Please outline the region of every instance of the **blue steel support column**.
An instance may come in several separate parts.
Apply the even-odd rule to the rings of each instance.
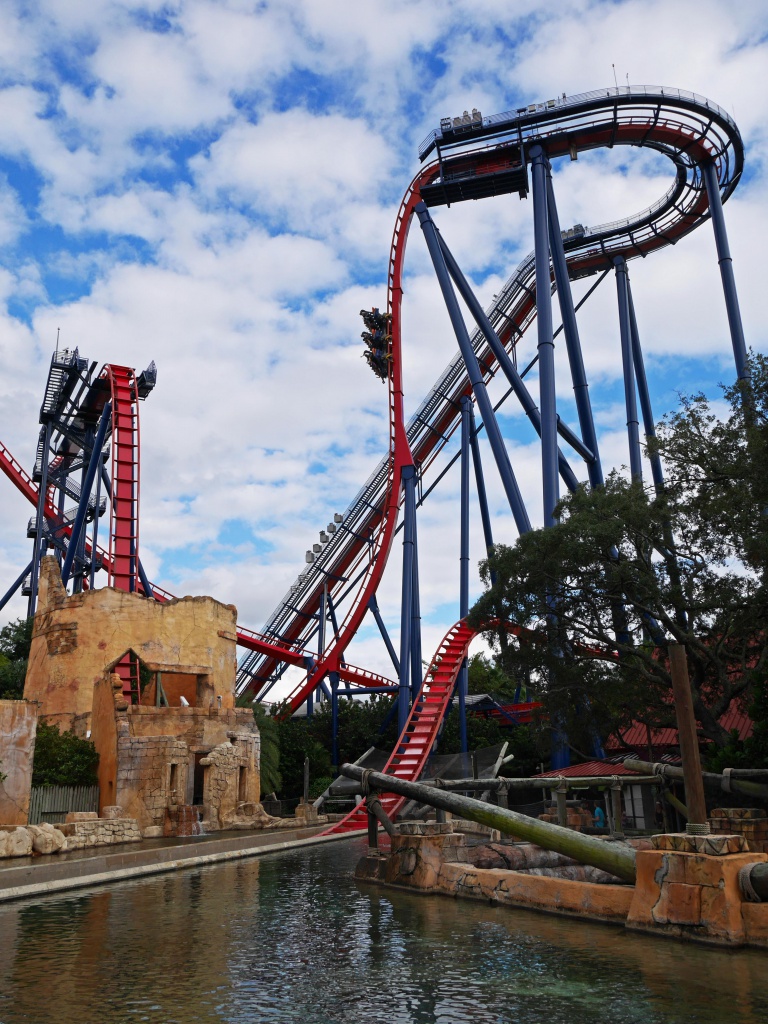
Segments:
[[[717,169],[713,161],[703,165],[703,175],[707,192],[711,215],[731,337],[738,379],[748,379],[747,354],[731,256],[723,212]]]
[[[58,512],[56,533],[58,537],[63,537],[62,526],[65,506],[66,494],[65,490],[68,473],[66,466],[61,472],[62,474],[59,478],[59,493],[57,511]],[[60,546],[56,544],[56,556],[60,569],[62,564],[62,551]]]
[[[47,496],[51,426],[50,421],[45,428],[43,454],[39,492],[36,515],[36,524],[31,575],[31,585],[27,616],[32,617],[35,613],[38,588],[40,558],[42,553],[42,534],[45,522],[45,508]]]
[[[327,616],[327,586],[325,584],[321,593],[318,615],[318,660],[321,660],[325,647],[325,640]],[[315,697],[318,704],[322,703],[323,692],[319,684],[315,692]]]
[[[618,257],[613,260],[616,276],[622,356],[629,451],[631,476],[633,480],[642,480],[643,475],[641,451],[639,437],[639,425],[632,345],[628,291],[628,276],[626,263],[623,257]]]
[[[332,733],[332,764],[335,772],[338,771],[339,764],[338,749],[338,701],[339,675],[337,672],[330,672],[331,696],[331,711]]]
[[[34,562],[30,562],[18,577],[0,600],[0,611],[22,585],[25,578],[32,568]]]
[[[460,529],[460,599],[459,618],[464,619],[469,613],[469,458],[471,423],[470,419],[471,399],[466,395],[461,398],[461,444]],[[467,752],[466,709],[466,699],[468,688],[468,666],[466,657],[462,664],[458,679],[458,698],[460,745],[461,754]]]
[[[628,297],[633,360],[638,394],[643,418],[644,431],[646,439],[655,439],[655,424],[645,370],[630,282],[627,277]],[[658,452],[647,450],[654,486],[658,493],[664,488],[664,475],[660,457]]]
[[[85,488],[90,463],[96,449],[91,448],[91,455],[87,464],[85,462],[85,451],[88,446],[94,445],[94,428],[90,424],[85,430],[84,438],[85,442],[82,452],[83,462],[81,473],[81,489]],[[75,556],[82,566],[85,559],[87,532],[87,526],[84,522],[78,538]],[[80,593],[83,588],[83,574],[79,572],[73,583],[73,593]],[[88,504],[90,500],[90,492],[86,506],[86,521],[87,517]]]
[[[138,565],[138,570],[139,578],[143,588],[146,597],[154,599],[154,593],[151,585],[147,577],[141,560],[139,558]],[[95,551],[96,537],[96,533],[94,533],[94,549]]]
[[[473,406],[470,402],[469,410],[470,424],[470,440],[477,492],[486,550],[489,557],[492,553],[494,544],[482,464],[476,429]],[[491,578],[495,584],[495,572]]]
[[[488,436],[503,486],[519,533],[526,533],[531,529],[531,525],[485,385],[450,279],[435,227],[425,203],[420,203],[415,207],[458,343]]]
[[[541,145],[531,147],[534,227],[537,326],[539,366],[543,497],[543,516],[545,528],[555,524],[554,510],[559,500],[556,396],[555,389],[554,343],[552,320],[551,285],[546,176],[548,164],[546,155]]]
[[[103,410],[92,449],[87,471],[83,481],[78,509],[71,533],[66,555],[62,569],[62,583],[66,586],[78,546],[87,511],[89,499],[95,476],[99,468],[101,453],[107,429],[111,421],[111,415],[112,409],[111,402],[107,402]]]
[[[373,615],[391,659],[396,674],[399,676],[400,672],[400,663],[391,640],[380,613],[375,594],[371,596],[368,605],[369,609]]]
[[[604,481],[579,334],[554,193],[550,166],[547,164],[546,180],[547,188],[547,207],[549,227],[549,239],[556,286],[580,427],[583,441],[593,454],[593,460],[587,463],[590,485],[594,488],[602,486]]]
[[[96,569],[97,549],[98,529],[100,514],[101,488],[102,480],[101,473],[97,471],[96,480],[95,515],[94,514],[91,545],[91,562],[89,578],[89,588],[93,590]],[[145,586],[145,594],[149,597],[153,597],[151,589],[148,592]],[[143,572],[141,565],[139,565],[139,575],[142,576]],[[98,457],[101,458],[101,452]]]
[[[466,303],[474,320],[488,343],[509,383],[537,434],[541,436],[541,419],[538,407],[497,334],[438,230],[438,237],[447,268],[461,296]],[[575,449],[589,464],[593,459],[592,453],[566,424],[558,419],[557,428],[563,439]],[[573,492],[579,484],[577,478],[564,455],[558,450],[559,470],[565,484]]]
[[[414,547],[413,526],[415,518],[415,467],[411,465],[403,468],[404,508],[404,529],[402,582],[399,689],[398,698],[398,732],[402,733],[408,717],[409,709],[409,682],[411,662],[411,644]]]
[[[413,563],[412,604],[411,651],[411,668],[410,677],[411,703],[415,702],[422,684],[423,669],[422,662],[421,627],[418,553],[418,541],[415,492],[416,482],[414,477]]]

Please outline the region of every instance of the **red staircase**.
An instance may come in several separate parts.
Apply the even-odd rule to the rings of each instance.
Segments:
[[[426,673],[424,683],[393,752],[383,770],[387,774],[406,781],[417,781],[435,742],[452,697],[459,671],[475,633],[462,619],[450,629],[441,643]],[[325,835],[360,831],[367,827],[367,811],[364,801],[342,819],[321,833]],[[393,820],[407,799],[393,794],[381,794],[380,799],[385,811]]]

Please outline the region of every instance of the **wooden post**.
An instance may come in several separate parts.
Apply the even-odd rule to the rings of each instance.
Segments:
[[[564,780],[558,786],[555,792],[556,796],[558,824],[562,827],[567,827],[568,822],[567,817],[567,785]]]
[[[378,853],[378,822],[370,807],[367,811],[368,842],[369,850],[369,856]]]
[[[685,646],[675,643],[669,643],[670,667],[683,768],[686,803],[689,812],[688,825],[699,826],[707,826],[708,822],[695,719],[688,673]]]
[[[613,822],[613,833],[616,835],[623,835],[623,828],[622,819],[623,815],[622,806],[622,788],[620,783],[613,783],[611,786],[611,795]]]
[[[305,756],[303,775],[303,801],[305,804],[309,802],[309,758]]]

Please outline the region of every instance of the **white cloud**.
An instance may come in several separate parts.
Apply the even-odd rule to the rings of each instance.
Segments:
[[[149,574],[178,592],[208,592],[239,605],[243,623],[257,628],[292,581],[319,529],[353,497],[386,449],[386,392],[361,360],[359,308],[384,304],[390,236],[400,196],[418,165],[415,146],[440,117],[474,105],[491,114],[525,101],[611,84],[613,62],[618,76],[696,89],[734,112],[747,142],[747,177],[725,208],[748,341],[766,349],[759,225],[766,223],[765,176],[768,100],[754,84],[766,78],[765,5],[704,0],[693,19],[682,0],[507,5],[491,0],[373,0],[363,5],[336,0],[135,2],[49,0],[21,17],[9,9],[0,46],[0,155],[19,172],[0,188],[0,241],[14,254],[0,273],[0,437],[28,467],[33,457],[39,401],[56,330],[93,360],[159,365],[159,385],[142,409],[142,552]],[[730,348],[711,233],[706,225],[678,246],[629,265],[650,378],[661,405],[692,382],[730,373]],[[664,192],[672,172],[661,159],[618,148],[555,167],[560,221],[590,224],[637,212]],[[503,197],[434,212],[444,236],[485,304],[532,245],[531,203]],[[409,242],[404,304],[406,409],[413,410],[457,348],[417,226]],[[614,283],[609,277],[579,314],[583,346],[606,464],[627,462]],[[456,470],[427,502],[420,516],[425,658],[443,634],[458,595]],[[533,520],[540,520],[540,464],[532,429],[511,402],[504,415],[515,469]],[[24,528],[29,510],[4,481],[0,573],[8,581],[30,556]],[[497,538],[512,542],[516,533],[486,444],[482,445]],[[400,541],[396,542],[379,599],[392,627],[398,623]],[[383,646],[369,632],[354,643],[349,659],[391,673]],[[224,523],[242,519],[263,544],[255,548],[247,531],[230,551],[219,540]],[[80,297],[59,298],[50,276],[92,282]],[[570,382],[561,375],[557,398],[568,421],[574,421]],[[6,309],[38,302],[30,328]],[[472,560],[481,558],[484,544],[473,517]],[[536,352],[533,332],[520,345],[521,364]],[[30,229],[49,233],[44,245],[24,242]],[[591,281],[574,286],[577,299]]]

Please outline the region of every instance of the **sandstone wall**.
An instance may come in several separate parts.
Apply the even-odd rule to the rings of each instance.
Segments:
[[[197,676],[197,705],[221,704],[222,708],[233,708],[236,665],[236,608],[207,597],[190,597],[162,603],[107,587],[67,597],[54,556],[42,559],[39,597],[24,697],[41,703],[40,714],[65,729],[72,727],[77,716],[90,716],[95,683],[132,649],[151,670]],[[171,686],[172,696],[177,699],[182,687]]]
[[[28,820],[32,774],[32,766],[37,726],[38,710],[36,704],[23,701],[0,700],[0,774],[7,776],[0,783],[0,824],[15,825],[26,825]]]
[[[104,676],[94,687],[92,739],[99,754],[100,806],[120,805],[126,817],[136,818],[142,831],[164,829],[167,808],[193,804],[194,772],[196,755],[205,774],[203,802],[206,829],[255,826],[260,815],[259,734],[251,709],[213,706],[205,708],[178,707],[160,708],[128,704],[122,693],[119,676]]]

